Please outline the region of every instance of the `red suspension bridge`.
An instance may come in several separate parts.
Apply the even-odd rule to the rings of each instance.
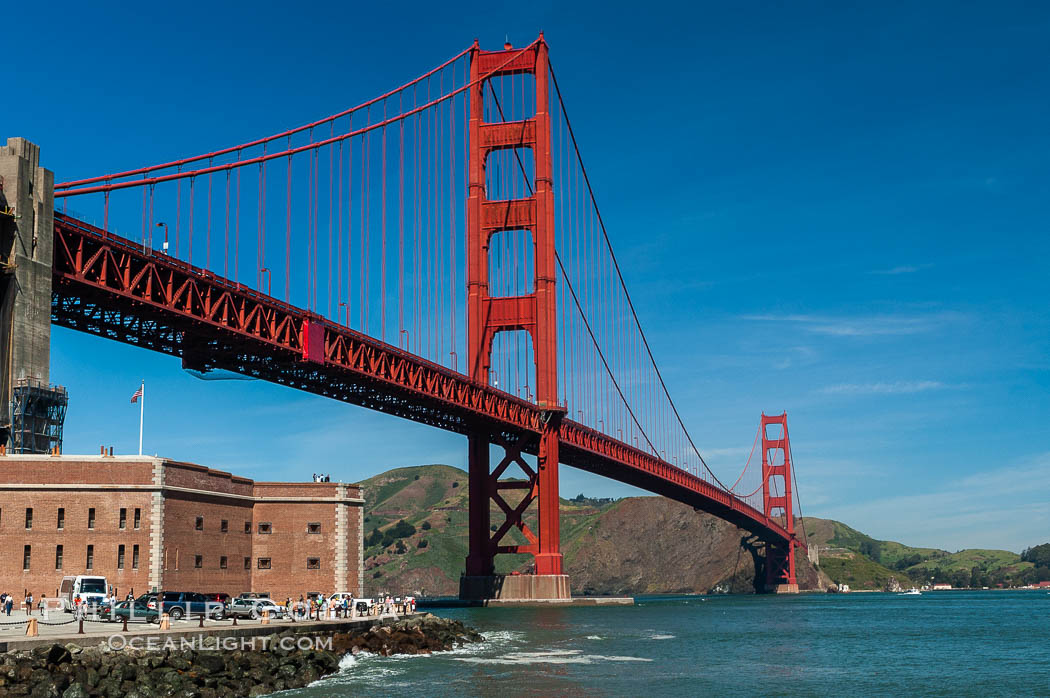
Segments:
[[[177,356],[188,369],[235,371],[463,434],[469,440],[470,540],[464,595],[518,594],[560,599],[570,594],[559,548],[558,463],[563,463],[687,503],[748,530],[766,545],[766,585],[796,590],[792,459],[785,415],[760,419],[761,458],[729,486],[713,475],[685,426],[651,351],[612,248],[542,36],[525,48],[483,51],[475,44],[434,69],[376,99],[304,126],[221,150],[127,171],[57,184],[51,320],[57,324]],[[500,588],[494,559],[504,553],[530,553],[536,562],[525,589]]]

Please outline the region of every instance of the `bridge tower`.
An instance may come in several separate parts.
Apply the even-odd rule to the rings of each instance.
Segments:
[[[52,271],[54,235],[53,218],[53,173],[40,167],[40,147],[22,138],[10,138],[5,145],[0,145],[0,445],[16,453],[46,453],[60,448],[67,398],[65,389],[49,385]]]
[[[798,545],[795,535],[793,509],[791,454],[786,412],[780,415],[768,416],[763,413],[761,418],[763,510],[766,517],[784,516],[786,529],[792,538],[786,545],[766,543],[766,591],[778,593],[798,593],[795,562],[795,549]],[[779,427],[771,438],[769,432],[769,426]]]
[[[469,196],[467,205],[468,285],[468,360],[471,377],[488,384],[494,335],[501,332],[525,330],[530,334],[534,349],[536,400],[543,413],[543,427],[537,443],[529,443],[537,437],[493,433],[482,426],[469,436],[469,549],[460,597],[511,600],[570,598],[568,577],[564,574],[560,549],[558,474],[558,430],[565,409],[559,405],[557,390],[556,313],[554,211],[548,77],[548,48],[542,36],[528,50],[481,51],[476,41],[471,54],[469,145]],[[524,229],[532,235],[534,278],[531,294],[495,298],[489,294],[489,247],[495,233]],[[528,148],[533,152],[535,179],[530,185],[531,197],[507,200],[488,200],[485,171],[489,156],[498,150]],[[487,79],[531,73],[535,79],[535,115],[518,121],[485,123],[484,109]],[[535,575],[496,576],[494,558],[500,553],[531,553],[535,559]],[[523,545],[503,545],[502,538],[515,526],[529,543]],[[538,529],[533,531],[522,518],[534,500],[537,504]],[[518,465],[528,481],[500,481],[509,466]],[[490,466],[489,454],[491,442],[502,448],[505,454],[494,470]],[[512,507],[502,496],[508,490],[520,491],[523,498]],[[538,453],[535,470],[521,456],[524,451]],[[490,522],[493,502],[504,519],[495,526]]]

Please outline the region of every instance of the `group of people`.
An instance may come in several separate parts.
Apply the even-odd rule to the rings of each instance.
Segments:
[[[310,618],[329,619],[340,617],[368,616],[415,612],[415,597],[394,598],[388,595],[377,600],[368,599],[366,608],[359,608],[365,600],[355,600],[344,594],[326,596],[319,594],[309,598],[301,595],[296,602],[290,597],[285,598],[284,609],[291,620],[302,620]]]
[[[317,483],[322,482],[330,482],[330,474],[323,474],[313,473],[313,482]]]
[[[0,613],[6,613],[7,616],[10,616],[14,603],[14,596],[5,592],[0,594]],[[28,592],[25,599],[26,606],[30,613],[32,612],[33,594]]]

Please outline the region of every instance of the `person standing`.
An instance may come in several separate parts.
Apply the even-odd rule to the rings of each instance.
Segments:
[[[28,592],[26,598],[25,603],[26,601],[26,607],[27,615],[33,615],[33,604],[34,600],[32,592]]]

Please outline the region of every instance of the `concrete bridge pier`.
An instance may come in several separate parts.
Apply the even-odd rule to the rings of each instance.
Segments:
[[[40,167],[40,147],[22,138],[10,138],[0,149],[0,444],[17,453],[45,453],[61,447],[62,429],[67,399],[65,390],[49,385],[52,273],[54,230],[54,178],[52,172]]]

